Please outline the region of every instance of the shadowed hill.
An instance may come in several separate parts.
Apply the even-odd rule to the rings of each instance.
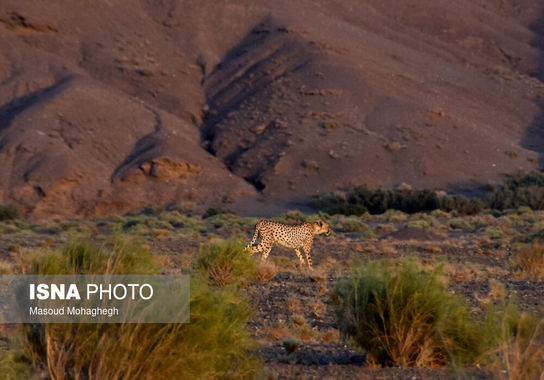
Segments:
[[[541,104],[544,93],[541,71],[542,50],[541,3],[535,0],[497,2],[489,0],[451,2],[443,1],[366,1],[237,2],[117,1],[85,3],[69,2],[5,1],[0,7],[0,163],[0,202],[15,202],[36,218],[84,216],[123,212],[144,206],[189,201],[204,205],[218,203],[226,196],[237,201],[232,207],[252,213],[251,200],[262,196],[268,204],[285,205],[310,194],[358,185],[393,187],[405,182],[413,186],[451,190],[460,184],[497,181],[504,172],[539,169],[536,153],[543,150],[539,136]]]

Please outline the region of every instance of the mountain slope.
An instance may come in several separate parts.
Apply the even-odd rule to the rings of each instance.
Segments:
[[[543,150],[544,38],[543,5],[537,0],[511,1],[376,1],[235,1],[100,1],[89,3],[62,1],[52,3],[8,0],[0,5],[0,164],[0,203],[14,202],[35,218],[93,216],[130,211],[145,206],[190,201],[203,206],[234,200],[233,208],[256,214],[274,205],[284,208],[312,194],[358,185],[393,187],[405,182],[413,186],[449,190],[474,187],[475,183],[492,182],[513,171],[539,169]]]

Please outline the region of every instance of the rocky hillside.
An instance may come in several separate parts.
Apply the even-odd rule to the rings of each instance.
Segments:
[[[261,212],[253,205],[288,205],[311,194],[358,185],[393,187],[402,183],[447,191],[500,180],[502,173],[540,169],[544,147],[544,4],[537,0],[389,1],[185,1],[115,0],[94,2],[6,0],[0,6],[0,165],[0,203],[15,203],[34,218],[95,216],[129,211],[146,206],[187,201],[205,205],[234,202],[228,206],[250,213]]]

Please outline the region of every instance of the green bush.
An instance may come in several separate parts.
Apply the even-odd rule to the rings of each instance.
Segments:
[[[466,229],[470,230],[474,229],[474,226],[468,221],[464,219],[460,218],[454,218],[456,219],[452,219],[447,222],[448,227],[452,229],[464,230]]]
[[[469,364],[485,349],[483,336],[482,323],[475,320],[461,299],[450,294],[444,285],[441,266],[431,272],[423,272],[416,261],[404,259],[396,269],[384,262],[378,263],[372,262],[355,270],[351,277],[339,282],[333,291],[331,298],[340,331],[345,335],[353,338],[357,345],[366,350],[372,358],[383,365],[414,366],[442,366],[452,362],[456,364]]]
[[[407,226],[408,227],[423,229],[429,228],[432,225],[428,222],[430,221],[419,219],[421,220],[413,220],[408,223]]]
[[[482,200],[476,198],[470,199],[464,196],[460,195],[447,195],[440,198],[440,209],[447,212],[456,211],[460,214],[469,215],[477,214],[483,211],[485,204]]]
[[[26,264],[30,273],[39,274],[102,274],[106,273],[121,274],[158,274],[160,270],[152,253],[134,240],[113,239],[113,240],[101,246],[89,241],[73,241],[68,243],[62,252],[56,251],[38,251],[30,257],[30,262]]]
[[[484,229],[483,233],[488,236],[492,238],[499,238],[504,236],[504,234],[503,230],[499,227],[493,226],[489,226]]]
[[[341,232],[354,233],[362,233],[366,237],[373,237],[374,235],[371,228],[358,217],[354,216],[341,216],[335,218],[333,225],[334,230],[337,230]]]
[[[519,173],[508,178],[505,184],[495,187],[487,197],[488,206],[493,209],[503,210],[510,209],[516,209],[523,206],[529,207],[533,210],[540,210],[544,209],[544,176],[538,173]]]
[[[544,176],[538,173],[520,173],[509,177],[503,185],[495,186],[488,186],[482,199],[474,198],[468,198],[462,195],[449,195],[439,196],[434,192],[427,190],[408,190],[404,189],[390,190],[371,190],[365,187],[357,187],[345,194],[337,192],[324,194],[313,199],[308,205],[329,214],[361,215],[367,212],[371,214],[380,214],[389,209],[400,210],[407,213],[413,213],[423,211],[430,211],[439,209],[448,212],[455,212],[465,215],[470,215],[479,213],[486,209],[506,210],[510,209],[529,208],[533,210],[544,210]]]
[[[31,371],[31,362],[25,357],[23,348],[20,342],[12,339],[4,343],[0,347],[0,378],[4,380],[16,380],[29,378]]]
[[[0,221],[17,219],[19,216],[19,209],[15,206],[11,204],[3,204],[5,205],[0,205]]]
[[[252,311],[247,298],[238,287],[211,287],[207,280],[196,274],[191,277],[190,302],[190,324],[69,324],[24,325],[23,330],[27,348],[26,358],[36,358],[36,365],[48,368],[51,378],[123,379],[142,378],[164,379],[179,378],[248,378],[256,376],[262,366],[253,353],[256,347],[246,326]],[[74,273],[159,274],[160,269],[151,253],[134,242],[118,240],[100,247],[89,243],[72,243],[62,252],[47,252],[34,255],[27,268],[31,273],[52,274]]]
[[[219,207],[211,207],[206,210],[202,216],[202,219],[205,219],[216,215],[225,214],[232,214],[234,213],[230,210],[225,208]]]
[[[305,214],[298,210],[290,210],[284,214],[277,216],[273,220],[281,223],[292,224],[298,224],[306,222],[311,222],[315,221],[316,215],[312,216]]]
[[[348,196],[342,193],[336,192],[328,193],[319,196],[309,202],[310,206],[331,215],[337,214],[350,215],[355,215],[359,216],[369,211],[363,203],[358,203],[356,199],[350,198],[348,202]]]
[[[329,214],[362,215],[366,212],[373,214],[379,214],[383,213],[389,209],[399,210],[408,213],[414,213],[424,211],[429,211],[440,209],[449,212],[454,210],[462,214],[474,214],[480,212],[483,208],[483,204],[480,200],[474,199],[469,199],[463,196],[448,196],[439,197],[435,192],[427,190],[407,190],[403,189],[391,190],[371,190],[365,187],[357,187],[346,194],[338,193],[330,193],[317,197],[310,202],[310,206],[320,210]]]
[[[206,245],[201,247],[196,264],[197,269],[201,272],[203,276],[209,278],[216,286],[223,286],[233,284],[239,284],[252,282],[257,277],[257,266],[256,262],[250,255],[242,241],[237,239],[232,239]]]

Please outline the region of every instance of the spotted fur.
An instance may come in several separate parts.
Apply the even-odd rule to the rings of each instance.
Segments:
[[[312,269],[312,261],[310,253],[314,238],[314,235],[324,233],[328,235],[330,231],[329,225],[321,220],[313,223],[304,223],[296,225],[289,225],[268,220],[260,220],[256,225],[254,234],[252,240],[247,247],[252,255],[258,252],[262,252],[261,261],[266,260],[275,242],[285,247],[294,249],[300,261],[301,266],[305,266],[305,262],[299,249],[302,248],[306,256],[309,268]],[[261,239],[259,244],[255,245],[260,234]]]

